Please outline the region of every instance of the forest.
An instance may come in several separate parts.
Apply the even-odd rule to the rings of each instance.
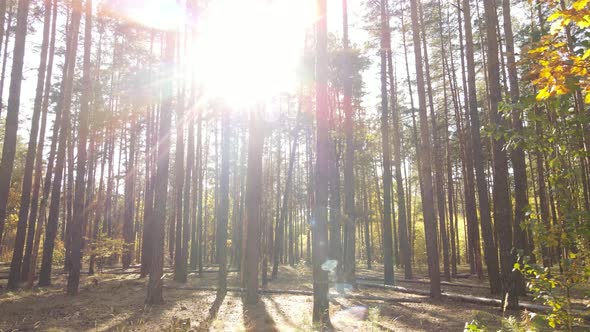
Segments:
[[[0,0],[0,331],[586,331],[590,328],[590,0]]]

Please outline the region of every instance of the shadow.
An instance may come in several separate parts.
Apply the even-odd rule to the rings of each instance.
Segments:
[[[164,313],[173,309],[180,318],[195,317],[205,317],[206,311],[199,308],[207,307],[196,304],[191,306],[195,299],[195,292],[181,291],[167,291],[164,295],[166,301],[164,305],[150,307],[144,306],[145,294],[145,283],[132,279],[119,279],[101,280],[97,283],[89,282],[83,277],[79,294],[74,297],[65,295],[63,280],[48,287],[25,290],[21,290],[0,296],[5,297],[0,303],[0,330],[10,330],[31,331],[35,329],[46,330],[54,329],[59,330],[70,330],[115,331],[132,330],[143,323],[153,324],[169,324],[165,318]],[[184,305],[188,309],[178,309]]]
[[[209,310],[208,316],[202,321],[201,322],[197,328],[197,331],[209,331],[211,323],[214,321],[224,300],[227,293],[227,292],[218,291],[216,295],[216,297],[210,309]]]
[[[265,304],[260,297],[258,303],[254,304],[247,304],[243,299],[243,307],[242,305],[243,312],[244,324],[247,331],[278,331],[276,324],[274,320],[268,312]]]
[[[295,327],[296,326],[289,316],[280,308],[280,306],[272,296],[266,296],[266,297],[272,304],[275,309],[279,314],[291,327]]]

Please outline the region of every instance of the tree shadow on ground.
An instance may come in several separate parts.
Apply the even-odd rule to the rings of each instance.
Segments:
[[[266,297],[274,307],[276,312],[292,327],[294,327],[296,326],[294,322],[292,320],[282,309],[275,299],[271,296],[266,296]]]
[[[212,322],[214,321],[225,298],[228,291],[218,291],[215,299],[209,311],[208,315],[205,320],[201,321],[196,331],[209,331]]]
[[[242,306],[244,322],[245,327],[247,331],[279,331],[274,320],[267,310],[264,301],[260,299],[256,304],[247,304],[244,300]]]

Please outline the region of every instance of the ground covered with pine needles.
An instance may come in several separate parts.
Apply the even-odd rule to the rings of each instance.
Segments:
[[[139,279],[138,268],[124,270],[117,268],[108,268],[94,276],[84,276],[79,295],[75,297],[66,296],[64,290],[66,275],[57,271],[52,287],[25,289],[14,292],[6,292],[4,279],[0,281],[0,331],[208,331],[312,331],[312,288],[310,270],[302,265],[297,267],[281,266],[279,276],[263,290],[259,303],[254,306],[245,306],[242,301],[237,273],[233,272],[228,275],[229,290],[224,298],[216,298],[215,288],[218,275],[210,268],[200,275],[193,273],[189,275],[189,281],[185,284],[173,282],[171,273],[167,273],[164,287],[165,305],[150,307],[144,305],[147,279]],[[466,323],[475,319],[486,324],[491,331],[500,328],[503,315],[499,308],[445,299],[435,301],[423,296],[370,287],[364,284],[373,283],[378,284],[382,274],[378,268],[374,270],[358,270],[359,286],[356,290],[346,290],[344,296],[333,290],[330,309],[334,329],[343,331],[462,331]],[[478,296],[489,296],[484,282],[472,277],[454,280],[453,284],[443,285],[443,291]],[[398,285],[417,290],[426,290],[428,285],[419,281],[405,282],[399,277]],[[518,311],[506,314],[521,315]]]

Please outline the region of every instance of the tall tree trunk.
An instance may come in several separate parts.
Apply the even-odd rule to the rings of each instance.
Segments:
[[[0,162],[0,247],[6,218],[8,199],[16,150],[19,111],[22,80],[22,75],[24,63],[25,47],[28,23],[27,23],[30,1],[26,0],[18,0],[17,23],[15,34],[15,40],[11,73],[5,130],[2,153],[2,158]],[[20,275],[20,267],[22,256],[22,245],[21,243],[15,260],[14,256],[11,265],[11,270],[15,269],[13,277],[9,279],[9,288],[16,288]],[[20,242],[24,243],[24,238],[26,230],[26,218],[21,222],[20,217],[18,226],[21,230],[21,238]]]
[[[352,285],[356,285],[356,270],[355,249],[356,245],[355,228],[357,217],[355,206],[355,190],[354,186],[355,182],[354,171],[355,144],[354,139],[354,112],[352,106],[352,96],[353,92],[352,81],[352,61],[350,52],[348,32],[348,0],[342,0],[343,12],[343,45],[345,53],[345,74],[343,86],[343,94],[344,128],[345,140],[346,146],[344,164],[344,209],[346,216],[344,226],[344,239],[343,266],[343,281]]]
[[[261,206],[263,189],[262,172],[262,159],[264,143],[264,134],[262,126],[262,120],[260,116],[260,110],[252,110],[250,116],[250,123],[248,145],[248,158],[245,208],[246,212],[244,223],[245,224],[242,244],[243,266],[244,270],[242,282],[242,286],[246,289],[246,303],[250,304],[254,304],[258,302],[258,282],[260,256],[261,228]]]
[[[398,233],[401,262],[404,267],[404,275],[405,279],[412,279],[412,269],[408,233],[406,209],[406,203],[404,189],[404,184],[402,172],[401,141],[402,137],[400,128],[401,124],[400,109],[398,103],[396,78],[394,75],[394,68],[392,56],[391,41],[391,35],[388,44],[387,52],[388,74],[390,82],[390,97],[392,112],[393,160],[395,173],[398,213]],[[386,20],[387,28],[389,31],[389,20]]]
[[[278,268],[282,251],[283,241],[284,228],[284,224],[281,214],[280,216],[281,206],[281,200],[280,196],[281,190],[281,154],[281,138],[280,133],[277,133],[277,155],[276,168],[277,172],[276,195],[276,203],[275,216],[276,224],[274,238],[274,250],[272,255],[273,259],[273,266],[271,276],[271,280],[276,279],[278,274]]]
[[[525,219],[526,210],[528,206],[526,161],[525,160],[525,153],[522,146],[517,146],[511,153],[512,164],[514,172],[515,207],[514,218],[514,248],[524,250],[526,255],[530,256],[531,252],[528,250],[525,227],[524,223]],[[510,97],[512,105],[516,105],[520,98],[517,70],[515,58],[514,39],[513,35],[510,11],[510,0],[502,0],[503,23],[508,71],[508,76],[510,87]],[[518,108],[514,107],[512,111],[512,126],[518,133],[523,131],[522,115]],[[516,290],[519,295],[525,295],[526,291],[526,285],[523,275],[515,271]]]
[[[387,51],[390,39],[388,26],[386,22],[389,18],[387,11],[387,0],[381,0],[380,6],[381,16],[381,48],[380,52],[381,62],[381,122],[382,147],[383,151],[382,157],[383,175],[383,219],[382,224],[384,276],[384,281],[386,285],[393,285],[394,281],[393,260],[393,248],[391,211],[392,203],[391,195],[392,181],[391,167],[390,163],[391,159],[391,146],[389,136],[389,122],[388,115],[389,111],[387,88]]]
[[[493,153],[493,167],[494,175],[493,186],[494,220],[499,243],[502,285],[502,300],[504,309],[516,309],[518,305],[518,299],[514,287],[514,278],[513,273],[514,258],[512,250],[512,213],[507,155],[504,149],[505,142],[503,138],[495,136],[492,143]],[[506,124],[498,110],[498,104],[501,99],[499,76],[500,69],[496,28],[498,24],[496,8],[492,1],[486,1],[484,4],[486,23],[487,49],[488,58],[487,69],[489,80],[490,117],[492,122],[498,129],[504,127]]]
[[[466,57],[467,61],[469,108],[472,147],[479,202],[481,225],[482,235],[484,242],[484,256],[487,268],[491,291],[494,294],[500,293],[501,288],[497,249],[494,239],[494,233],[491,219],[490,208],[488,193],[488,185],[484,169],[484,161],[480,130],[480,125],[477,101],[476,81],[471,20],[470,5],[469,0],[463,0],[463,12],[465,16],[465,21]]]
[[[438,131],[438,127],[434,105],[432,87],[430,73],[430,67],[428,53],[428,48],[426,40],[426,31],[424,26],[423,9],[421,5],[419,8],[422,37],[422,42],[424,54],[424,65],[428,99],[429,104],[432,128],[432,134],[434,146],[434,171],[436,195],[436,201],[438,213],[440,236],[443,252],[443,273],[446,281],[450,281],[449,246],[445,218],[446,213],[444,188],[443,179],[443,171],[442,148]]]
[[[37,263],[37,259],[44,219],[37,217],[39,210],[39,194],[42,180],[43,154],[44,147],[48,108],[51,84],[56,34],[57,8],[57,0],[53,0],[52,11],[52,17],[51,38],[49,52],[49,59],[47,65],[47,71],[45,79],[44,97],[42,103],[42,113],[41,126],[39,136],[39,140],[36,151],[35,164],[35,175],[31,203],[31,211],[29,217],[29,224],[36,223],[36,230],[34,239],[31,239],[31,234],[27,234],[27,243],[23,263],[22,277],[27,279],[28,284],[32,286]],[[48,165],[47,176],[51,179],[51,171]]]
[[[330,162],[329,167],[330,178],[328,179],[329,185],[329,237],[330,247],[329,258],[336,261],[336,266],[334,271],[336,275],[336,283],[341,285],[342,279],[342,267],[340,263],[342,260],[342,226],[341,200],[340,189],[340,174],[339,157],[337,145],[337,130],[336,119],[337,105],[333,105],[329,111],[329,127],[330,125],[329,142],[330,146],[329,151]],[[290,152],[294,154],[295,151]]]
[[[133,224],[134,222],[135,208],[134,204],[135,200],[135,180],[137,171],[136,170],[135,162],[137,135],[137,126],[135,118],[136,107],[135,103],[131,106],[131,110],[129,118],[130,122],[129,135],[129,148],[126,166],[125,183],[125,189],[123,227],[123,237],[125,245],[122,255],[122,262],[123,268],[128,268],[133,260],[133,256],[135,244],[135,233]]]
[[[328,273],[322,266],[326,261],[328,252],[328,227],[327,223],[328,213],[327,209],[328,205],[329,153],[329,115],[327,83],[328,75],[328,58],[327,43],[328,39],[327,28],[327,0],[317,0],[316,43],[316,121],[317,131],[316,170],[315,183],[314,222],[311,223],[313,248],[312,247],[313,277],[313,309],[312,322],[324,328],[330,327],[328,291],[329,290]]]
[[[221,144],[221,171],[219,181],[219,201],[216,213],[216,223],[217,223],[215,240],[216,244],[217,260],[219,264],[218,289],[217,294],[218,298],[222,297],[227,292],[227,230],[229,203],[229,175],[230,141],[232,135],[230,125],[230,110],[223,104],[221,111],[221,132],[222,141]]]
[[[443,63],[442,69],[443,87],[444,126],[445,148],[446,157],[447,183],[448,211],[449,221],[450,249],[450,275],[455,276],[457,272],[456,250],[455,233],[453,209],[454,194],[453,175],[453,167],[451,157],[449,133],[448,110],[447,80],[448,66],[445,48],[445,44],[443,32],[442,10],[441,1],[439,0],[437,4],[438,5],[439,21],[439,31],[441,56]],[[452,84],[451,80],[448,81]]]
[[[37,140],[39,132],[39,121],[41,114],[47,59],[51,18],[51,1],[45,1],[44,10],[44,16],[43,35],[37,81],[30,135],[25,162],[25,166],[19,211],[19,218],[13,256],[11,266],[11,273],[12,277],[9,276],[9,284],[13,286],[17,285],[18,281],[12,279],[17,278],[22,281],[28,274],[30,255],[24,259],[25,263],[21,266],[22,253],[25,242],[25,231],[27,228],[27,244],[32,241],[35,229],[35,221],[29,219],[29,211],[37,207],[30,205],[33,176],[33,170],[35,161],[37,146]],[[28,227],[18,227],[27,224],[28,220]]]
[[[43,257],[39,280],[39,286],[48,286],[50,282],[55,237],[57,233],[59,215],[60,199],[62,191],[61,185],[64,174],[64,163],[66,158],[67,140],[70,135],[70,115],[75,62],[77,52],[79,28],[82,12],[82,8],[80,0],[78,0],[72,4],[72,12],[70,26],[70,34],[66,51],[66,58],[64,68],[64,74],[60,96],[58,100],[58,113],[61,113],[61,117],[55,119],[61,121],[59,128],[59,137],[55,170],[55,177],[51,191],[51,200],[44,244]]]
[[[183,203],[184,173],[184,118],[184,91],[179,91],[178,105],[176,105],[176,146],[174,168],[175,181],[174,192],[174,196],[175,202],[174,207],[175,213],[174,213],[176,226],[174,230],[176,234],[174,238],[174,279],[181,282],[184,274],[182,270],[183,265],[182,260],[183,258],[181,254],[182,249],[183,229]]]
[[[85,0],[85,27],[83,68],[81,106],[79,116],[77,162],[74,205],[73,214],[71,257],[72,267],[68,276],[67,291],[68,295],[76,295],[78,290],[82,260],[82,250],[84,230],[88,215],[87,210],[85,192],[86,194],[86,177],[87,147],[89,120],[89,111],[92,86],[90,68],[91,64],[92,28],[92,0]],[[82,8],[81,2],[73,2],[74,11],[79,10],[81,16]]]
[[[162,89],[163,100],[161,104],[159,135],[158,136],[159,140],[156,175],[154,182],[154,196],[158,198],[154,201],[153,219],[151,220],[152,232],[151,240],[152,246],[150,269],[146,301],[147,305],[163,304],[163,298],[162,292],[163,284],[164,243],[165,231],[166,210],[168,191],[169,165],[170,163],[170,142],[172,107],[173,83],[171,80],[167,80]],[[165,33],[165,51],[163,63],[163,72],[169,72],[172,68],[174,64],[175,32],[169,31]]]
[[[440,272],[437,239],[437,227],[435,218],[431,158],[431,141],[426,110],[426,96],[422,63],[421,45],[418,10],[420,4],[420,0],[410,0],[414,50],[416,68],[417,86],[419,101],[420,133],[421,139],[421,146],[420,150],[421,160],[420,176],[422,179],[423,192],[422,203],[426,245],[428,261],[428,268],[430,280],[430,296],[438,299],[441,295],[440,280]]]

